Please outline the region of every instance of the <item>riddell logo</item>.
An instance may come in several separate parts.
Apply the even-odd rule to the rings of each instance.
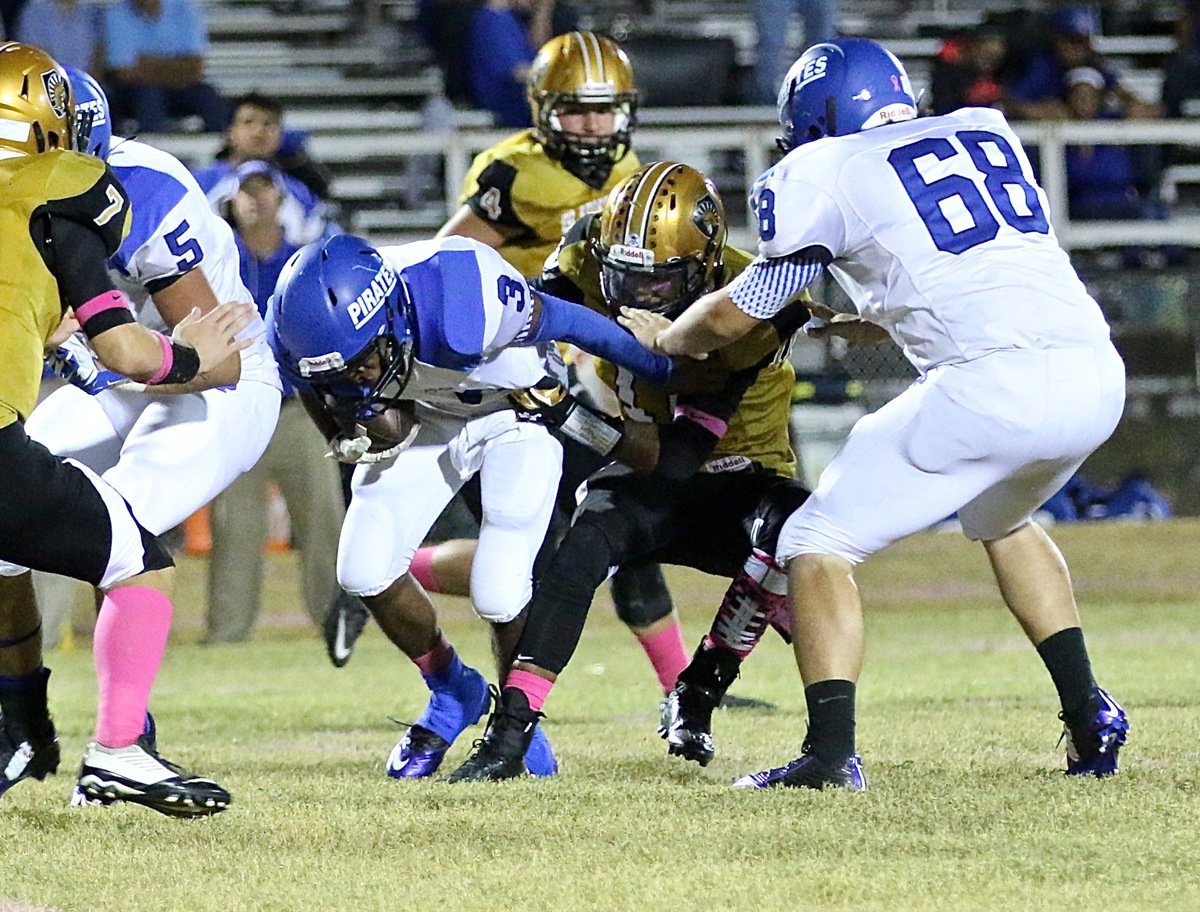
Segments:
[[[356,330],[361,328],[370,320],[396,288],[398,277],[391,265],[385,262],[382,268],[373,280],[370,286],[366,289],[348,306],[347,311]]]

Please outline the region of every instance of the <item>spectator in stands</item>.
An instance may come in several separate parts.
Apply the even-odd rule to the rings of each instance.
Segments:
[[[21,15],[15,35],[16,40],[41,47],[60,63],[87,72],[99,72],[102,68],[100,35],[103,27],[103,11],[93,0],[29,0]]]
[[[550,39],[555,0],[487,0],[472,15],[467,35],[467,69],[472,103],[477,107],[491,112],[497,125],[518,128],[532,126],[525,84],[536,49]]]
[[[326,171],[309,157],[305,148],[305,135],[298,131],[286,131],[283,127],[283,105],[276,99],[254,91],[235,100],[232,120],[226,132],[226,140],[214,163],[195,173],[197,180],[215,210],[228,217],[227,210],[240,188],[236,172],[240,165],[257,160],[268,161],[281,170],[285,191],[280,217],[288,241],[299,246],[325,236],[329,230],[327,207],[317,194],[329,192]]]
[[[204,57],[208,48],[206,28],[201,10],[195,0],[118,0],[105,11],[104,33],[108,79],[106,85],[115,115],[134,118],[140,131],[153,132],[168,129],[172,118],[199,116],[205,131],[217,132],[226,126],[226,108],[215,88],[203,81]]]
[[[985,25],[972,33],[956,36],[945,41],[935,61],[932,77],[932,106],[935,114],[943,114],[964,107],[1001,107],[1003,100],[1003,69],[1006,60],[1007,42],[1004,31],[997,26]]]
[[[751,4],[757,36],[753,89],[753,102],[774,105],[783,76],[803,48],[837,36],[839,0],[752,0]],[[788,47],[789,23],[793,14],[799,14],[803,24],[803,37],[798,47]]]
[[[250,637],[261,603],[264,551],[268,538],[266,496],[269,481],[278,484],[287,506],[299,552],[304,604],[314,623],[321,628],[337,593],[335,563],[344,507],[336,462],[323,458],[328,445],[294,395],[287,389],[273,438],[258,463],[215,499],[212,506],[212,552],[210,561],[205,643],[244,641]],[[234,229],[241,257],[241,276],[263,313],[281,270],[298,245],[287,241],[280,221],[282,204],[288,193],[282,173],[267,161],[252,161],[241,164],[233,173],[238,183],[228,218]]]
[[[1008,87],[1006,109],[1013,118],[1053,120],[1073,117],[1067,102],[1068,87],[1065,78],[1068,73],[1079,68],[1087,68],[1099,73],[1104,81],[1103,105],[1107,111],[1129,118],[1154,117],[1160,113],[1159,105],[1144,102],[1121,83],[1107,62],[1093,47],[1092,40],[1099,32],[1099,16],[1093,8],[1086,6],[1071,6],[1058,10],[1051,18],[1051,46],[1033,55],[1022,72],[1016,75]]]
[[[1165,68],[1162,98],[1165,117],[1194,117],[1200,114],[1200,0],[1188,0],[1184,5],[1176,29],[1177,50]],[[1185,152],[1184,159],[1192,159],[1193,155]]]
[[[11,37],[15,40],[18,29],[18,23],[26,0],[0,0],[0,41]]]

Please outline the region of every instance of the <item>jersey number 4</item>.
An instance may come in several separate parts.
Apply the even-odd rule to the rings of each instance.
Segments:
[[[955,143],[944,137],[929,137],[893,150],[887,160],[896,173],[938,249],[953,254],[959,254],[995,238],[1001,229],[992,207],[1009,226],[1023,233],[1049,233],[1049,224],[1036,189],[1024,174],[1018,156],[1004,136],[988,131],[960,131],[954,134]],[[916,167],[916,159],[928,156],[944,161],[966,154],[977,172],[974,177],[952,174],[927,182]],[[951,216],[961,225],[957,231],[951,221]],[[972,223],[964,227],[964,212]]]

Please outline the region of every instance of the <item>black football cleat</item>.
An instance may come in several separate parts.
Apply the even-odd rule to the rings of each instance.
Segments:
[[[28,691],[5,696],[6,714],[0,716],[0,796],[23,779],[44,780],[46,776],[56,773],[60,763],[60,750],[53,722],[47,707],[47,683],[51,671],[42,668],[39,682]]]
[[[715,745],[711,731],[712,713],[722,702],[728,688],[737,677],[741,661],[738,655],[726,649],[706,648],[702,642],[688,666],[679,676],[675,686],[663,701],[658,733],[668,743],[668,753],[707,766],[715,755]]]
[[[527,775],[525,757],[543,714],[530,708],[525,693],[515,688],[507,687],[502,691],[491,688],[495,707],[489,718],[483,737],[474,742],[472,753],[447,779],[450,783],[472,781],[498,781],[516,778]]]
[[[735,788],[766,789],[779,787],[821,790],[829,788],[863,791],[867,789],[867,781],[859,756],[851,756],[840,764],[832,764],[822,760],[810,752],[807,744],[802,747],[801,756],[782,767],[769,769],[739,777],[732,782]]]
[[[350,661],[356,641],[362,634],[370,617],[369,611],[361,599],[341,590],[332,604],[323,625],[323,636],[330,661],[336,668],[342,668]]]
[[[1130,724],[1123,708],[1102,688],[1094,687],[1078,718],[1067,719],[1064,713],[1059,716],[1065,723],[1063,736],[1067,745],[1067,775],[1103,778],[1118,773],[1118,752],[1126,742]]]
[[[208,816],[224,811],[232,801],[229,793],[213,780],[191,774],[137,743],[121,748],[110,748],[91,742],[87,747],[71,802],[72,806],[109,805],[119,802],[140,804],[165,815],[186,818]]]

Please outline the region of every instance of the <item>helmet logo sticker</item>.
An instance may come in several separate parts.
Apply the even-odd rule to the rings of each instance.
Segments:
[[[692,220],[698,230],[707,238],[712,239],[718,232],[720,225],[720,218],[717,205],[711,196],[706,195],[697,201]]]
[[[345,361],[340,352],[333,352],[322,355],[300,358],[298,362],[298,368],[301,376],[306,378],[314,374],[332,371],[339,371],[345,368]]]
[[[630,265],[641,268],[652,268],[654,264],[654,253],[650,250],[637,246],[617,244],[611,247],[608,252],[608,258],[613,261]]]
[[[42,79],[49,104],[55,115],[61,119],[67,116],[69,102],[69,89],[67,79],[56,69],[42,73]]]
[[[808,61],[802,69],[795,87],[797,90],[802,88],[812,82],[826,77],[828,64],[828,56],[822,56]]]
[[[865,88],[858,93],[852,96],[852,100],[857,101],[870,101],[872,97],[872,94],[869,89]]]
[[[397,274],[390,264],[385,262],[371,283],[347,308],[347,312],[356,330],[361,328],[375,315],[395,289],[397,284]]]
[[[899,77],[895,74],[890,75],[890,79],[893,89],[897,92],[903,92],[904,90],[902,86]]]

